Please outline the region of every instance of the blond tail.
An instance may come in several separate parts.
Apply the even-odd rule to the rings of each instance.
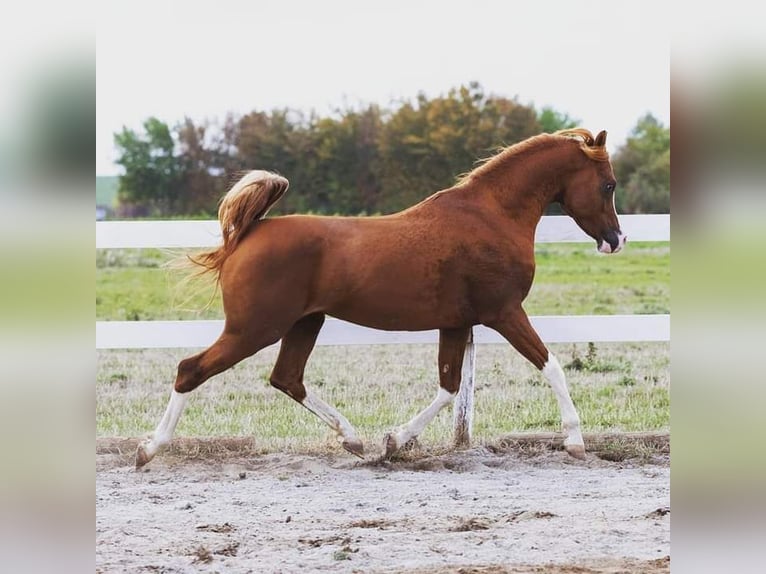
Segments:
[[[218,214],[223,238],[223,244],[215,249],[190,256],[192,262],[204,268],[202,273],[212,272],[219,276],[223,263],[236,248],[249,229],[252,223],[264,217],[272,206],[280,199],[288,189],[289,183],[287,179],[279,175],[267,171],[255,170],[247,173],[228,191],[221,201]]]

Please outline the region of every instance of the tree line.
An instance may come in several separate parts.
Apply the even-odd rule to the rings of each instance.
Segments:
[[[408,207],[438,190],[454,185],[456,175],[470,171],[478,159],[494,154],[498,149],[537,134],[576,126],[578,122],[560,111],[521,104],[518,100],[486,94],[480,85],[471,83],[432,99],[420,93],[414,102],[404,101],[386,110],[375,104],[339,109],[327,117],[288,109],[256,111],[240,116],[229,115],[222,121],[195,123],[188,118],[173,127],[157,118],[146,119],[140,132],[125,128],[114,136],[120,165],[125,169],[118,186],[119,217],[215,216],[219,199],[244,170],[265,169],[286,175],[292,187],[275,208],[274,213],[364,214],[389,213]],[[611,158],[622,191],[616,195],[619,213],[669,213],[669,130],[649,114],[639,120],[628,140]]]

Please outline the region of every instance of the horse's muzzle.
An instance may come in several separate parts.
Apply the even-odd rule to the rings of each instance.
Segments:
[[[623,235],[619,230],[611,230],[604,234],[603,239],[598,240],[597,244],[597,248],[599,252],[607,254],[617,253],[623,248],[625,243],[627,240],[627,236]]]

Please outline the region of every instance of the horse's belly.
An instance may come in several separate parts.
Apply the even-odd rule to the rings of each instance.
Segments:
[[[421,285],[420,289],[412,289],[391,287],[385,288],[370,288],[356,291],[325,310],[329,315],[351,322],[373,328],[385,330],[393,330],[416,331],[467,326],[474,323],[470,310],[460,297],[446,297],[436,289],[429,289]]]
[[[371,328],[392,331],[418,331],[435,329],[444,327],[436,316],[419,316],[405,315],[395,310],[367,309],[343,309],[336,311],[332,310],[328,312],[331,316],[360,325]]]

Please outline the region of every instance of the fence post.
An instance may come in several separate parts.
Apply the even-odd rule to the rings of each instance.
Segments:
[[[454,403],[453,409],[454,429],[454,446],[459,447],[469,446],[471,440],[473,419],[474,401],[475,355],[475,348],[473,328],[471,328],[464,354],[460,388]]]

